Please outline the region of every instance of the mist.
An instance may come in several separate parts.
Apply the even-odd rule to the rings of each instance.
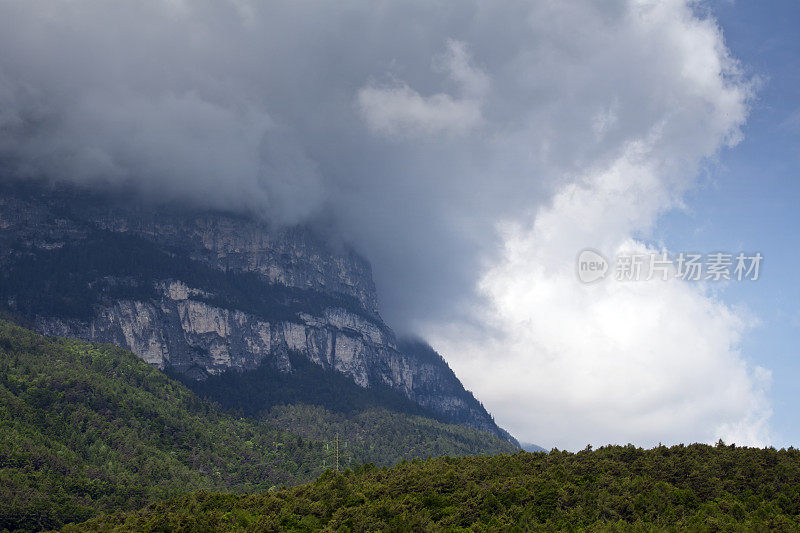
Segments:
[[[557,433],[559,445],[576,447],[605,438],[647,443],[738,436],[738,442],[764,442],[769,434],[768,369],[748,367],[738,349],[747,321],[703,290],[669,283],[589,290],[575,283],[573,260],[579,248],[650,250],[644,239],[665,212],[676,207],[721,150],[738,142],[753,97],[754,81],[728,52],[721,30],[700,3],[683,0],[465,1],[216,1],[146,0],[135,2],[76,0],[69,2],[0,1],[0,171],[5,178],[42,179],[137,191],[142,196],[249,213],[276,225],[312,224],[353,246],[372,263],[384,318],[399,331],[425,334],[442,351],[466,385],[482,397],[500,422],[525,441]],[[665,326],[661,318],[672,316],[695,317]],[[645,391],[639,386],[655,376],[666,376]],[[547,409],[519,408],[547,404]]]
[[[644,134],[672,102],[652,98],[655,86],[668,91],[675,81],[661,63],[671,60],[667,50],[638,50],[630,46],[635,36],[626,2],[529,3],[519,2],[352,2],[146,1],[115,3],[83,0],[60,3],[3,2],[0,7],[0,159],[5,175],[65,180],[96,186],[124,186],[161,198],[174,198],[204,206],[247,211],[281,225],[322,220],[372,261],[386,317],[400,329],[452,315],[475,299],[474,283],[499,246],[497,222],[531,217],[571,173],[611,156],[627,140]]]

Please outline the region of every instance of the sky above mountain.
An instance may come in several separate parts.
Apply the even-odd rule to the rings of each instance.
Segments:
[[[786,168],[774,179],[755,180],[730,168],[755,168],[772,137],[797,135],[797,113],[786,93],[793,55],[783,53],[790,30],[766,15],[750,30],[751,13],[734,3],[626,0],[551,2],[493,1],[438,2],[426,1],[277,2],[148,0],[118,3],[78,0],[67,3],[0,2],[0,172],[9,177],[45,178],[136,191],[155,200],[176,199],[210,207],[247,211],[276,224],[316,224],[357,248],[372,262],[387,322],[401,330],[426,335],[504,427],[523,440],[569,448],[612,442],[649,444],[723,439],[760,445],[799,435],[786,398],[769,388],[790,362],[760,353],[759,335],[771,338],[764,302],[781,294],[768,265],[793,258],[765,255],[763,277],[757,281],[604,280],[584,285],[576,275],[576,256],[589,247],[608,257],[667,252],[754,252],[784,243],[770,228],[784,222],[772,207],[792,176]],[[766,186],[776,194],[761,197],[761,209],[773,217],[762,232],[747,232],[739,217],[719,211],[719,204],[742,208]],[[796,142],[778,155],[797,169]],[[742,193],[734,199],[724,190],[727,179]],[[771,12],[791,11],[789,4],[775,3]],[[786,302],[784,312],[796,318],[798,312]]]

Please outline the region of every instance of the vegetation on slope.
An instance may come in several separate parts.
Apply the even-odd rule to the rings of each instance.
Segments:
[[[291,362],[292,372],[281,371],[271,362],[263,363],[253,370],[242,371],[232,368],[203,380],[196,380],[176,372],[169,374],[183,383],[200,396],[219,404],[226,409],[239,412],[246,416],[259,417],[274,406],[295,404],[320,405],[333,412],[351,414],[377,407],[382,407],[398,413],[436,417],[433,413],[385,385],[377,384],[367,388],[357,385],[352,378],[336,370],[323,368],[298,352],[289,352],[288,356]]]
[[[325,410],[288,406],[277,412],[274,421],[298,431],[293,433],[277,429],[276,424],[236,416],[208,402],[127,351],[113,346],[44,337],[0,320],[0,530],[35,530],[58,527],[68,522],[85,520],[101,510],[137,509],[145,504],[197,490],[230,491],[265,491],[276,485],[292,485],[314,479],[333,461],[333,450],[321,440],[331,441],[336,432],[362,431],[348,448],[342,448],[342,459],[352,464],[370,460],[390,465],[407,456],[424,457],[434,454],[492,453],[506,445],[493,435],[390,412],[365,416],[352,423],[337,415],[328,422]],[[283,422],[292,418],[291,412],[315,414],[300,418],[319,427],[302,429],[302,424]],[[402,434],[404,438],[393,444],[385,436]],[[379,451],[366,445],[374,438]]]
[[[164,531],[168,530],[275,531],[309,531],[318,529],[355,531],[560,530],[733,530],[792,531],[800,529],[800,451],[742,448],[721,444],[716,447],[700,445],[665,447],[643,450],[630,446],[609,446],[594,451],[537,453],[412,461],[387,469],[365,467],[339,474],[329,471],[312,484],[259,495],[230,495],[198,493],[133,512],[104,515],[69,531]]]
[[[214,306],[233,308],[271,320],[298,320],[298,314],[333,307],[340,307],[358,315],[371,318],[354,298],[341,294],[337,295],[267,283],[256,273],[224,272],[187,257],[187,252],[166,247],[137,236],[85,227],[85,238],[68,240],[59,247],[48,249],[37,248],[10,235],[0,233],[6,253],[0,277],[0,304],[10,312],[29,319],[39,316],[53,316],[89,321],[94,315],[98,305],[122,299],[146,301],[161,298],[157,283],[177,278],[192,286],[208,290],[208,294],[194,297]]]
[[[264,418],[270,423],[310,440],[329,440],[332,435],[339,435],[340,464],[344,467],[351,467],[359,464],[370,463],[380,466],[389,466],[405,460],[443,456],[459,456],[485,454],[514,453],[519,449],[507,441],[487,433],[463,426],[443,423],[425,417],[404,415],[381,408],[373,408],[349,414],[334,413],[322,407],[305,405],[275,406]],[[325,465],[332,465],[329,459]]]
[[[227,416],[134,355],[117,347],[67,340],[49,340],[5,322],[0,322],[0,529],[56,527],[67,521],[86,519],[100,509],[138,507],[153,500],[201,489],[228,490],[265,490],[275,484],[289,484],[308,479],[319,473],[324,451],[321,443],[307,443],[295,436],[266,425]]]
[[[357,385],[352,378],[336,370],[316,364],[300,353],[289,351],[292,372],[280,371],[273,362],[265,362],[254,369],[243,372],[232,368],[202,380],[193,379],[187,375],[168,371],[169,375],[185,385],[203,398],[219,404],[225,409],[250,417],[261,418],[272,410],[292,405],[323,406],[305,427],[312,429],[324,428],[327,432],[313,431],[316,439],[336,432],[365,431],[381,440],[383,458],[370,452],[365,461],[383,465],[393,464],[399,460],[445,454],[458,455],[477,453],[513,452],[518,449],[513,438],[502,430],[497,431],[506,438],[490,436],[487,432],[467,428],[467,418],[456,419],[436,413],[421,406],[390,387],[381,383],[373,383],[367,388]],[[453,375],[452,381],[442,386],[458,386],[461,390],[451,392],[456,396],[467,396],[484,409]],[[416,434],[427,447],[411,454],[407,453],[414,443],[405,437]],[[355,426],[332,426],[327,420],[344,420],[353,419]],[[392,427],[391,433],[404,438],[394,441],[381,438]],[[440,355],[428,347],[428,351],[440,360],[439,364],[450,370]],[[304,430],[295,424],[291,429],[305,435]],[[302,419],[309,419],[309,411],[297,414]],[[467,446],[451,445],[470,441]],[[435,440],[443,446],[431,447]],[[454,424],[466,424],[459,427]]]

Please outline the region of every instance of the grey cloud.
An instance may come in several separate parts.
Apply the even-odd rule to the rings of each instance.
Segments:
[[[418,320],[453,318],[474,301],[474,285],[486,260],[497,252],[496,222],[530,217],[559,185],[583,168],[611,160],[628,141],[647,135],[657,123],[691,158],[708,150],[687,131],[716,117],[697,112],[712,95],[685,91],[687,70],[670,48],[676,40],[655,20],[641,25],[638,3],[618,1],[537,2],[473,0],[462,2],[414,1],[166,1],[108,2],[97,0],[47,3],[12,1],[0,2],[0,161],[5,173],[89,183],[133,184],[146,194],[156,192],[212,206],[248,210],[279,223],[303,223],[323,217],[372,261],[388,320],[402,328],[412,328]],[[685,3],[672,1],[670,14],[697,24]]]

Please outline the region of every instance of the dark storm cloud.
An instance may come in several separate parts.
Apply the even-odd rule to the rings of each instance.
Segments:
[[[613,158],[624,141],[644,135],[675,101],[671,91],[684,65],[672,64],[672,51],[648,43],[627,2],[415,1],[166,1],[108,2],[96,0],[37,2],[0,1],[0,156],[5,173],[93,184],[132,184],[144,192],[210,206],[247,210],[284,225],[324,219],[372,261],[387,317],[398,327],[413,327],[413,322],[457,313],[472,300],[475,281],[497,245],[495,223],[531,216],[561,181],[581,168]],[[688,123],[708,117],[683,109]]]

